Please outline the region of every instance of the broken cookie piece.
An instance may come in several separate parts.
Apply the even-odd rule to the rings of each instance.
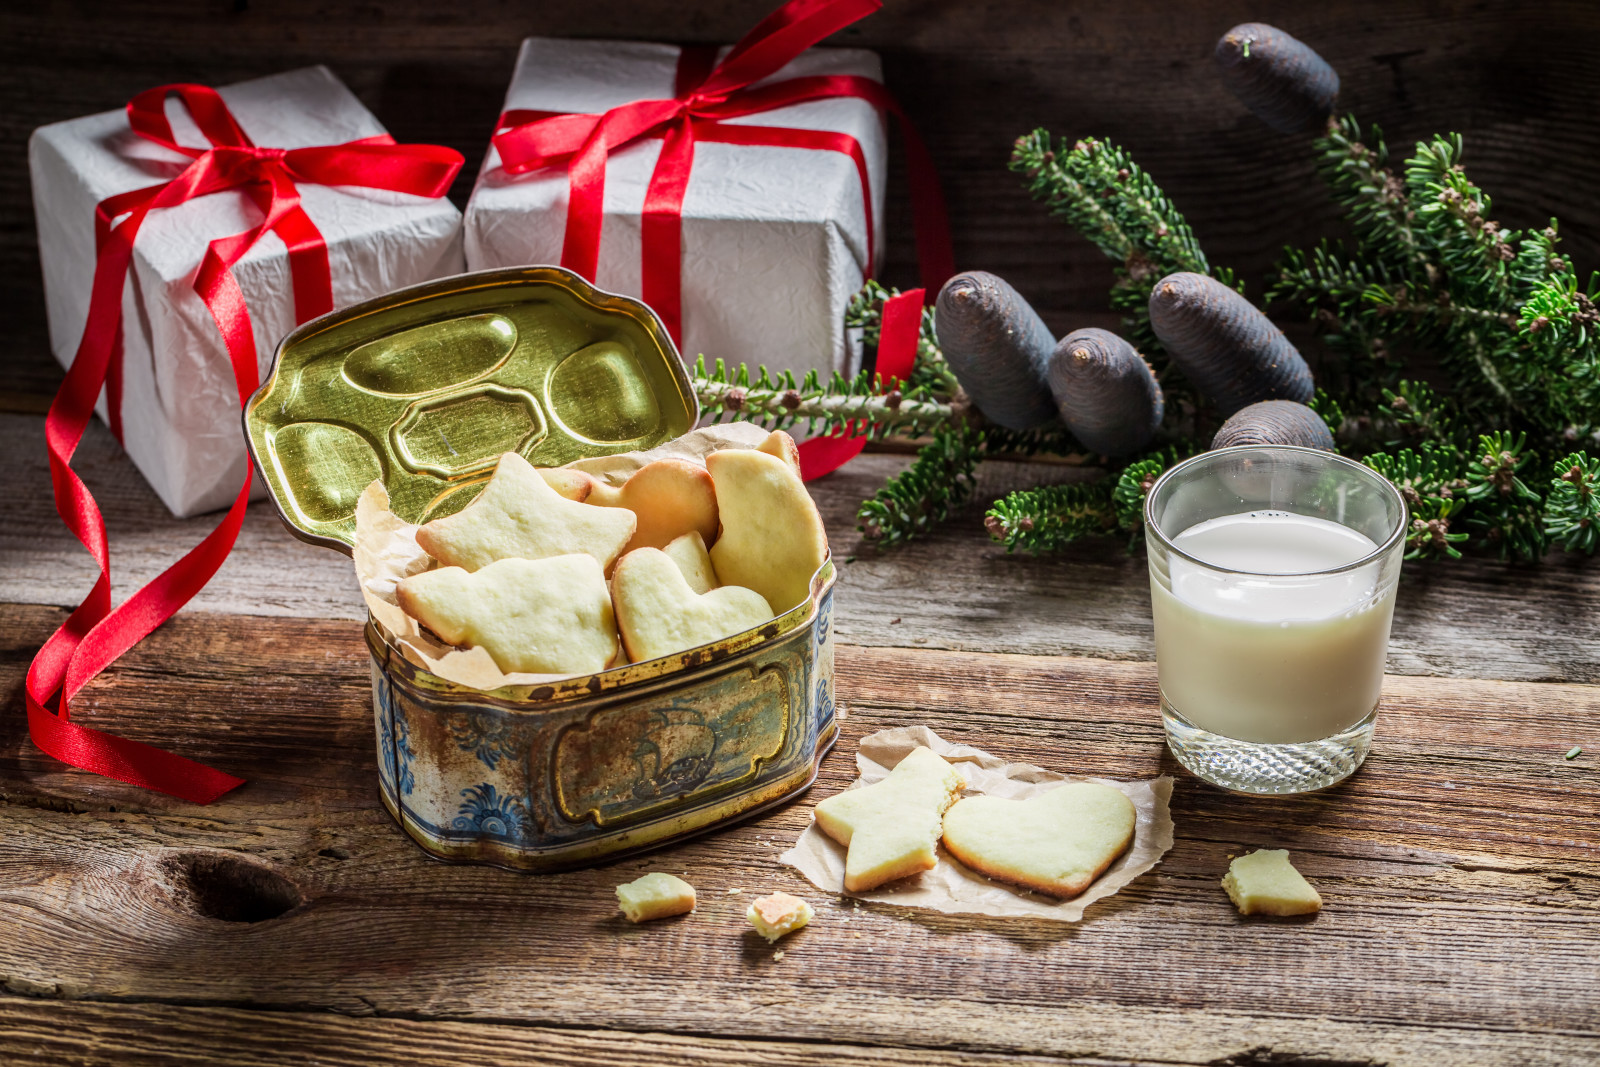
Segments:
[[[823,799],[815,809],[816,824],[829,837],[847,847],[844,886],[849,892],[864,892],[900,878],[936,867],[937,847],[943,828],[942,817],[966,785],[960,773],[930,748],[918,747],[901,760],[884,780]]]
[[[1292,916],[1316,913],[1320,910],[1321,896],[1291,864],[1287,850],[1268,850],[1262,849],[1234,859],[1221,885],[1242,915]]]
[[[651,872],[633,881],[616,887],[615,891],[623,914],[630,922],[639,923],[691,912],[696,907],[696,893],[693,887],[680,878],[661,872]]]
[[[802,899],[782,892],[777,892],[753,901],[747,910],[746,916],[756,930],[770,943],[807,925],[814,913],[812,906]]]

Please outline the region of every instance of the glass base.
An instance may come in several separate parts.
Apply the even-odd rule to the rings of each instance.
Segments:
[[[1179,762],[1198,777],[1224,789],[1251,794],[1294,794],[1326,788],[1345,779],[1361,765],[1370,750],[1376,709],[1354,725],[1323,740],[1291,744],[1264,744],[1237,740],[1196,727],[1187,721],[1162,696],[1162,712],[1168,747]]]

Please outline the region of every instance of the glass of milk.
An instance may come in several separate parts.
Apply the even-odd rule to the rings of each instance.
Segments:
[[[1224,788],[1249,793],[1294,793],[1327,787],[1354,772],[1369,750],[1380,693],[1407,524],[1405,502],[1391,482],[1362,465],[1331,453],[1298,447],[1247,445],[1203,453],[1170,469],[1147,493],[1145,516],[1161,706],[1168,744],[1176,759],[1198,776]]]

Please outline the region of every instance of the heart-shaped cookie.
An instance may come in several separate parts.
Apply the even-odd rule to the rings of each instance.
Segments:
[[[993,878],[1067,900],[1080,894],[1128,847],[1133,838],[1136,819],[1134,805],[1122,792],[1099,783],[1072,781],[1023,801],[979,795],[958,801],[944,814],[943,843],[947,850],[962,863]]]
[[[763,597],[748,588],[726,585],[703,594],[694,592],[675,560],[659,549],[645,548],[628,553],[617,564],[612,585],[616,621],[630,659],[636,663],[691,649],[748,630],[773,618],[773,612]]]
[[[844,886],[850,892],[866,892],[885,883],[936,867],[941,815],[960,794],[966,783],[960,773],[930,748],[919,747],[903,758],[883,780],[826,798],[814,810],[817,826],[829,837],[847,847]]]

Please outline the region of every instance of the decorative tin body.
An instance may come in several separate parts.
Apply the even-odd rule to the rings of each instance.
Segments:
[[[833,577],[831,561],[819,573],[812,598],[780,635],[720,659],[689,653],[644,664],[648,676],[594,693],[568,688],[566,698],[528,699],[503,690],[488,693],[447,683],[400,657],[378,625],[368,622],[382,801],[409,834],[432,855],[541,872],[582,865],[663,844],[786,800],[808,788],[837,731],[833,701],[831,613]]]
[[[812,579],[809,599],[758,629],[676,655],[543,685],[480,690],[442,679],[404,655],[389,631],[374,618],[367,623],[381,796],[387,808],[418,845],[439,858],[542,871],[577,866],[677,840],[785,800],[808,787],[836,734],[831,626],[834,567],[829,559]],[[287,525],[301,539],[350,552],[355,532],[355,502],[370,481],[382,479],[395,514],[413,523],[456,512],[480,492],[501,452],[515,450],[540,466],[653,447],[692,428],[699,410],[675,348],[653,313],[639,302],[599,291],[560,267],[486,271],[418,286],[310,322],[284,339],[272,375],[245,408],[246,439]]]

